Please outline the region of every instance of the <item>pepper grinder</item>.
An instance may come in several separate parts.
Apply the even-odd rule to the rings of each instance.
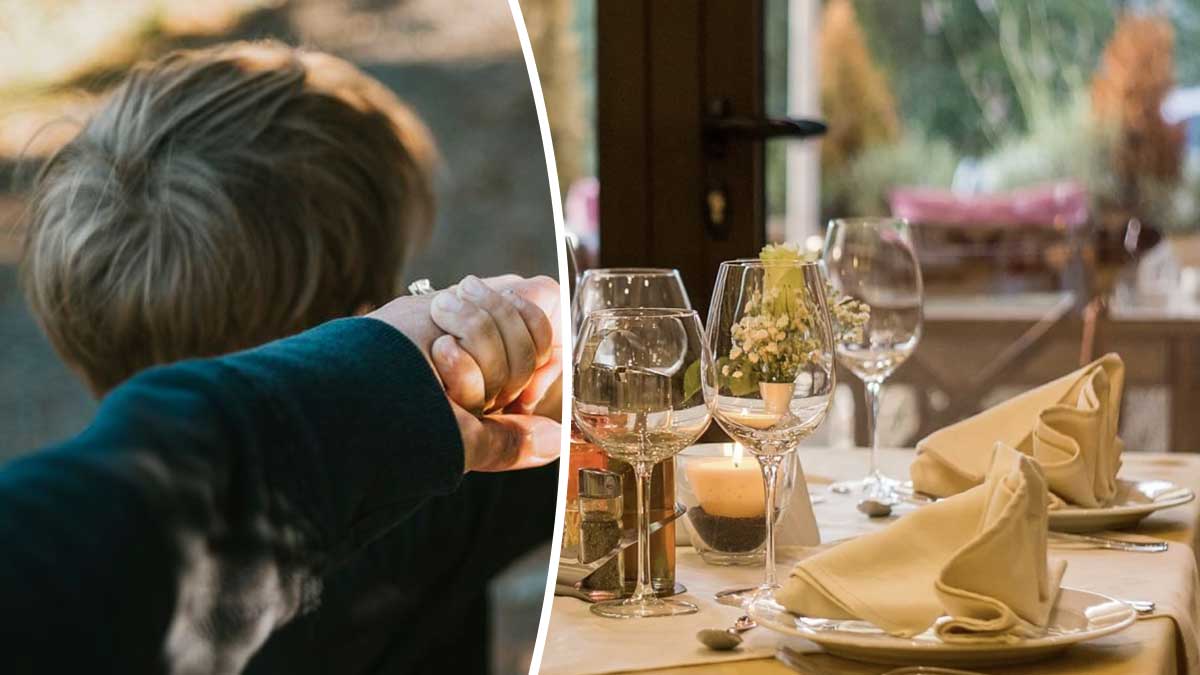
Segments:
[[[622,485],[618,474],[601,469],[583,468],[578,473],[579,549],[579,562],[587,564],[610,554],[614,548],[618,548],[622,537]],[[623,592],[623,550],[581,582],[584,589],[610,591],[619,594]]]

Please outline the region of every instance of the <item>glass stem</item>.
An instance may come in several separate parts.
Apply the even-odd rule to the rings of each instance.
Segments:
[[[775,545],[774,531],[775,519],[776,491],[779,465],[784,456],[779,454],[757,456],[763,476],[765,491],[765,530],[766,534],[765,551],[765,569],[764,588],[772,588],[776,586]]]
[[[637,487],[636,491],[638,520],[638,583],[630,602],[643,603],[656,597],[651,581],[649,541],[649,512],[646,501],[650,493],[653,464],[645,462],[634,462],[634,469]]]
[[[864,393],[866,401],[868,428],[868,433],[871,445],[870,450],[869,479],[874,480],[880,476],[877,462],[878,440],[878,422],[881,381],[865,381]]]

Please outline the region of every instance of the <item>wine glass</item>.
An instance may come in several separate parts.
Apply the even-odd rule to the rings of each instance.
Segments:
[[[830,221],[822,259],[836,300],[831,301],[838,361],[864,383],[869,434],[871,438],[869,473],[863,480],[833,485],[832,490],[843,493],[859,488],[872,498],[893,501],[899,481],[884,475],[877,464],[879,398],[881,385],[915,350],[921,335],[923,286],[920,266],[912,244],[909,225],[905,220],[892,218],[848,218]],[[865,325],[850,328],[845,319],[856,314],[865,319]]]
[[[650,578],[648,494],[653,467],[697,441],[712,419],[698,386],[687,386],[688,372],[696,373],[708,358],[698,316],[691,310],[661,308],[594,310],[584,318],[574,354],[573,418],[583,435],[610,457],[631,464],[637,480],[638,532],[638,584],[631,598],[593,604],[590,611],[605,617],[626,618],[680,615],[698,611],[692,603],[657,598]]]
[[[567,275],[570,297],[574,298],[580,278],[576,239],[572,233],[569,232],[564,235],[563,241],[565,252],[565,257],[567,268]]]
[[[584,317],[597,309],[651,307],[692,309],[678,270],[664,268],[601,268],[585,270],[572,293],[573,333],[578,337]],[[587,466],[605,466],[604,454],[587,441],[576,424],[572,421],[567,496],[564,523],[564,556],[573,557],[578,530],[576,495],[578,469]],[[674,523],[668,523],[657,536],[667,545],[666,555],[654,559],[651,564],[654,582],[662,592],[674,592],[677,588],[674,582]],[[654,485],[668,491],[674,484],[674,466],[668,460],[655,471]],[[667,495],[650,507],[652,519],[665,518],[674,512],[675,506]],[[625,500],[627,504],[633,504],[633,497],[630,493]],[[620,472],[632,479],[632,474],[626,469]]]
[[[755,591],[750,603],[773,602],[776,587],[775,550],[776,491],[780,464],[821,424],[830,405],[835,383],[832,330],[825,297],[825,282],[818,263],[798,260],[780,261],[737,260],[721,263],[711,304],[705,338],[713,358],[702,369],[703,390],[714,419],[730,435],[758,459],[765,485],[765,574],[763,583]]]
[[[577,336],[584,318],[593,311],[600,309],[651,307],[692,309],[678,270],[665,268],[601,268],[584,271],[573,299],[573,325]]]

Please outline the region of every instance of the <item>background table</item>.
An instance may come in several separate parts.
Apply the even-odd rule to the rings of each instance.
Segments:
[[[772,658],[776,646],[783,643],[814,655],[820,649],[800,639],[789,640],[760,627],[745,634],[746,641],[740,651],[718,655],[701,647],[693,635],[701,627],[728,627],[741,613],[739,609],[715,604],[711,593],[722,587],[752,584],[761,578],[761,568],[717,568],[704,565],[689,549],[679,554],[678,579],[690,588],[687,598],[701,605],[701,612],[691,616],[639,621],[614,621],[591,616],[583,601],[555,597],[541,670],[544,675],[632,671],[697,675],[701,673],[786,674],[792,672]],[[1136,531],[1173,542],[1171,550],[1161,555],[1089,550],[1052,550],[1052,554],[1069,560],[1064,584],[1128,598],[1154,600],[1162,611],[1172,607],[1194,623],[1197,613],[1195,544],[1200,526],[1200,503],[1193,503],[1153,514]],[[1176,622],[1168,616],[1152,616],[1113,636],[1071,648],[1065,655],[1038,664],[980,670],[997,674],[1185,673],[1188,667]],[[854,497],[827,494],[825,486],[834,481],[863,474],[867,454],[860,450],[803,449],[800,455],[813,494],[828,496],[814,507],[824,542],[861,534],[887,525],[889,519],[869,520],[854,510]],[[1168,479],[1200,491],[1200,455],[1128,453],[1124,455],[1121,476]],[[888,668],[861,664],[816,654],[826,672],[851,675],[881,673]],[[905,476],[913,454],[911,450],[886,450],[881,453],[881,466],[894,476]],[[780,577],[786,576],[787,563],[780,565]]]
[[[910,385],[916,393],[916,421],[910,437],[892,442],[910,444],[942,427],[988,407],[988,398],[999,389],[1028,389],[1063,375],[1066,364],[1079,363],[1088,323],[1074,308],[1075,298],[1070,292],[960,297],[931,296],[926,299],[921,345],[888,383]],[[1200,428],[1191,417],[1200,405],[1200,303],[1177,305],[1142,298],[1134,302],[1114,301],[1094,325],[1088,360],[1108,352],[1118,352],[1125,361],[1127,395],[1122,420],[1124,439],[1137,446],[1175,452],[1200,452]],[[855,439],[864,446],[868,440],[860,381],[851,375],[838,377],[855,391]],[[1137,394],[1162,403],[1134,405]]]

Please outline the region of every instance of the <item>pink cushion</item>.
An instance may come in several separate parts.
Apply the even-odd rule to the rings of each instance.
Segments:
[[[1083,186],[1073,181],[1046,184],[1005,193],[977,194],[959,194],[947,189],[911,187],[897,188],[889,194],[892,215],[906,219],[913,223],[989,227],[1018,227],[1022,226],[1076,228],[1085,224],[1089,217],[1088,193]]]

